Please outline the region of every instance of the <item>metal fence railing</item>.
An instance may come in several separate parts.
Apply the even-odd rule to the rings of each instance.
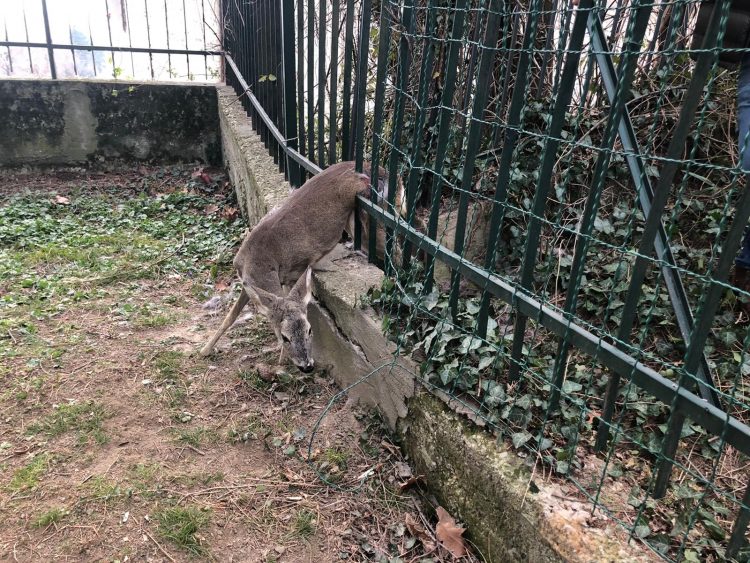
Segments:
[[[421,382],[448,392],[515,447],[576,485],[581,493],[661,557],[672,560],[750,560],[746,533],[750,516],[750,364],[747,307],[750,284],[739,252],[750,213],[750,185],[740,164],[746,142],[735,123],[738,95],[743,126],[742,81],[750,82],[750,56],[742,75],[724,63],[741,60],[748,44],[735,42],[733,27],[744,17],[730,2],[612,0],[599,3],[528,0],[423,0],[342,2],[283,0],[269,3],[224,1],[227,81],[235,86],[266,144],[294,186],[338,159],[370,160],[386,167],[391,199],[399,176],[406,187],[407,216],[361,197],[359,204],[387,233],[385,286],[371,296],[400,352],[419,361]],[[626,484],[624,496],[613,493],[612,481]]]
[[[218,0],[77,0],[73,3],[54,0],[20,0],[0,3],[0,77],[91,78],[142,80],[216,81],[220,79],[221,61],[221,20]]]

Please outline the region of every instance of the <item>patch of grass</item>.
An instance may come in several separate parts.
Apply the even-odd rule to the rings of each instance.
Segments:
[[[327,448],[323,453],[323,457],[329,464],[337,466],[340,470],[344,470],[347,468],[347,464],[350,454],[350,453],[346,451],[339,448]]]
[[[250,413],[244,423],[237,426],[229,430],[228,435],[229,442],[235,444],[241,442],[247,442],[252,439],[258,439],[266,435],[268,430],[264,423],[263,419],[256,413]]]
[[[172,350],[159,352],[152,360],[152,366],[163,381],[171,380],[175,379],[179,376],[184,358],[184,356],[181,352]]]
[[[102,426],[103,421],[109,416],[103,406],[93,401],[89,401],[85,403],[77,403],[61,405],[55,408],[53,412],[29,428],[29,433],[43,433],[51,437],[57,437],[69,431],[77,431],[80,445],[87,444],[91,438],[98,444],[105,444],[108,439]]]
[[[269,390],[273,383],[261,377],[258,371],[253,369],[248,370],[243,370],[238,373],[239,378],[251,388],[258,391],[265,392]]]
[[[302,539],[307,539],[316,533],[316,519],[314,513],[306,509],[302,509],[296,513],[292,520],[292,533]]]
[[[225,477],[223,472],[218,471],[216,472],[202,472],[180,475],[174,478],[174,481],[189,487],[199,484],[204,486],[223,481]]]
[[[32,525],[37,528],[45,528],[62,520],[64,517],[68,515],[68,511],[61,508],[53,508],[39,515],[32,521]]]
[[[89,500],[106,501],[118,498],[123,495],[123,491],[118,483],[108,480],[103,476],[99,475],[93,477],[87,481],[84,485],[88,492],[90,493]]]
[[[170,507],[159,511],[154,515],[158,523],[157,533],[163,538],[168,540],[185,550],[195,555],[205,555],[207,551],[206,547],[202,545],[198,533],[211,521],[208,513],[196,507]]]
[[[129,480],[134,490],[145,497],[155,496],[158,492],[163,471],[162,466],[156,463],[146,464],[140,463],[133,466],[129,472]]]
[[[180,430],[176,432],[176,438],[178,442],[190,445],[196,448],[209,441],[214,441],[217,436],[213,430],[202,427],[197,427],[199,428]]]
[[[17,470],[14,474],[9,485],[10,490],[15,491],[19,491],[32,489],[36,487],[41,477],[45,472],[48,466],[49,458],[48,454],[40,454],[36,456],[23,467]]]

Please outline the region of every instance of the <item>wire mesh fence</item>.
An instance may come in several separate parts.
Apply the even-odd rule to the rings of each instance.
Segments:
[[[221,60],[221,15],[217,0],[21,0],[0,3],[0,77],[73,78],[88,78],[138,80],[215,81],[220,78]]]
[[[611,2],[538,0],[385,0],[341,3],[284,0],[274,4],[225,2],[232,75],[271,150],[294,184],[339,159],[378,162],[387,170],[389,205],[359,202],[387,233],[384,286],[370,296],[400,352],[417,360],[424,385],[446,391],[536,466],[571,481],[595,508],[602,509],[659,556],[673,560],[748,560],[750,420],[749,281],[743,236],[750,214],[750,194],[744,157],[750,122],[750,59],[742,29],[749,15],[730,2],[615,0]],[[393,200],[398,177],[406,188],[405,213]]]

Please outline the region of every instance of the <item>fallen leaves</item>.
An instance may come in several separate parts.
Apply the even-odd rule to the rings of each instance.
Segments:
[[[442,507],[437,507],[436,512],[438,519],[438,523],[436,527],[436,535],[442,546],[446,548],[450,553],[456,557],[463,557],[466,553],[466,548],[462,535],[466,529],[457,526],[453,517]]]
[[[61,205],[68,205],[71,203],[70,202],[69,198],[65,197],[66,196],[57,195],[54,200],[54,203]]]
[[[421,524],[412,514],[407,513],[405,519],[405,524],[410,534],[415,538],[419,539],[427,552],[433,551],[435,548],[435,543],[432,538]]]

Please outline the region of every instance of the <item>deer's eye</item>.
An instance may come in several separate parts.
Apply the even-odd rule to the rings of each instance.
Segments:
[[[289,338],[285,335],[282,334],[282,338],[284,342],[288,343],[290,342]]]
[[[308,330],[308,336],[311,336],[312,332],[312,328],[311,326]]]

